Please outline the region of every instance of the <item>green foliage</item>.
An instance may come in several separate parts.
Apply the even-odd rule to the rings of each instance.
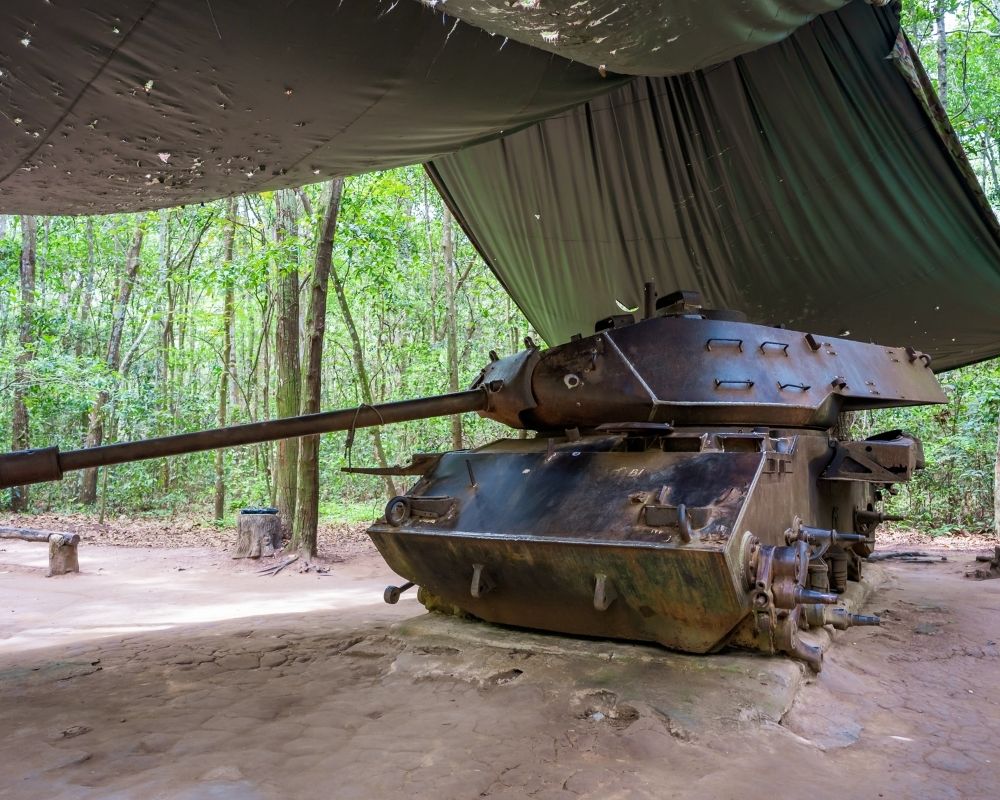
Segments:
[[[934,84],[938,88],[939,40],[937,33],[937,19],[943,19],[946,45],[947,100],[945,109],[993,208],[1000,209],[1000,62],[1000,2],[996,0],[904,0],[902,21],[904,28]]]
[[[865,436],[883,430],[899,428],[920,436],[923,443],[926,466],[912,481],[899,487],[899,494],[889,502],[891,512],[905,515],[909,523],[920,529],[934,533],[945,533],[957,530],[984,531],[991,529],[993,520],[993,482],[998,443],[998,416],[1000,412],[1000,360],[994,360],[943,374],[939,377],[950,399],[946,405],[866,412],[855,422],[855,434]]]
[[[120,372],[107,369],[106,349],[127,250],[135,227],[134,216],[40,219],[35,354],[26,380],[32,445],[83,446],[88,413],[99,391],[110,393],[104,416],[106,441],[122,441],[217,426],[218,387],[222,368],[222,309],[227,284],[235,289],[234,353],[228,423],[254,421],[275,416],[274,278],[297,259],[303,286],[303,310],[324,186],[304,187],[295,232],[280,246],[274,242],[275,206],[271,192],[238,199],[234,261],[223,259],[226,201],[145,215],[146,237],[138,279],[126,316]],[[333,255],[359,334],[375,400],[389,400],[439,393],[448,389],[444,318],[447,303],[442,255],[442,204],[420,167],[350,178],[346,183]],[[491,350],[517,350],[530,327],[466,239],[458,231],[455,254],[460,271],[470,270],[458,296],[462,382],[471,384]],[[110,469],[104,501],[110,513],[155,514],[196,507],[209,513],[214,483],[214,454],[201,452],[172,460],[166,473],[162,462],[139,462]],[[342,467],[375,464],[372,437],[362,430],[348,455],[343,434],[323,436],[320,452],[322,515],[352,520],[377,517],[384,502],[384,487],[376,477],[344,475]],[[0,240],[0,387],[0,437],[10,442],[11,391],[18,346],[20,229],[15,223]],[[361,399],[348,332],[330,287],[322,377],[323,404],[326,409],[356,405]],[[272,503],[273,445],[226,451],[225,464],[230,509]],[[450,441],[449,420],[427,420],[386,428],[382,434],[391,460],[405,463],[413,453],[446,449]],[[76,508],[76,476],[61,483],[31,488],[33,508]],[[473,447],[505,433],[497,424],[466,414],[465,439]]]

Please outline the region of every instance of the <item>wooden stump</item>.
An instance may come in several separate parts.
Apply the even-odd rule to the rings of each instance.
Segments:
[[[976,556],[976,560],[967,570],[965,575],[970,578],[981,580],[1000,578],[1000,546],[996,546],[993,555],[984,555]]]
[[[281,547],[280,530],[280,518],[275,509],[245,509],[238,515],[237,538],[233,558],[258,558],[262,556],[271,556]]]
[[[80,572],[77,546],[80,540],[80,536],[76,534],[53,533],[48,537],[49,557],[49,576],[61,575]]]

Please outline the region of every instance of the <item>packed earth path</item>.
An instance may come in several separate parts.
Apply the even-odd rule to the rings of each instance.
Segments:
[[[917,563],[886,559],[869,610],[882,615],[883,626],[836,633],[821,674],[815,677],[789,661],[748,655],[684,656],[649,647],[545,636],[427,616],[409,593],[394,607],[382,603],[382,588],[396,581],[355,526],[327,532],[318,561],[292,564],[272,578],[258,573],[268,562],[233,561],[225,550],[224,532],[201,546],[169,547],[147,535],[134,537],[152,547],[118,546],[114,535],[97,536],[83,520],[61,521],[83,535],[80,574],[45,579],[46,547],[22,541],[0,544],[0,798],[379,798],[766,798],[992,798],[1000,748],[1000,581],[969,581],[963,572],[993,542],[974,538],[932,540],[907,533],[888,537],[882,550],[927,552]],[[55,529],[58,519],[26,523]]]

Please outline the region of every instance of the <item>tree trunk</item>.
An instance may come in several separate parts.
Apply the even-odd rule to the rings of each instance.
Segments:
[[[425,170],[422,179],[424,219],[423,217],[428,260],[430,260],[430,301],[429,308],[431,328],[431,337],[434,342],[439,340],[437,316],[438,290],[438,266],[432,242],[431,226],[432,216],[432,208],[429,191],[430,183]]]
[[[95,258],[95,235],[93,217],[88,217],[86,223],[87,261],[86,272],[83,281],[83,288],[79,319],[79,333],[76,339],[75,348],[76,357],[81,357],[83,350],[83,344],[86,338],[85,333],[86,326],[89,321],[93,299],[94,287],[94,275],[96,267]]]
[[[223,340],[222,365],[218,395],[218,426],[223,427],[227,424],[229,391],[229,381],[233,358],[232,331],[234,312],[234,292],[232,276],[230,274],[234,253],[235,223],[235,201],[231,198],[228,203],[226,227],[224,237],[224,275],[225,287],[223,309]],[[223,520],[225,512],[225,462],[223,449],[218,449],[215,454],[215,481],[214,514],[216,520]]]
[[[126,314],[140,265],[140,259],[144,233],[143,221],[139,220],[126,256],[125,274],[120,282],[118,296],[113,312],[112,325],[107,348],[106,365],[110,376],[114,376],[120,367],[121,344]],[[110,395],[107,390],[100,390],[90,411],[85,447],[99,447],[103,441],[103,410],[109,399]],[[82,471],[79,502],[86,505],[94,505],[97,497],[97,468]]]
[[[276,403],[278,417],[298,415],[300,406],[301,374],[299,350],[299,276],[297,260],[296,200],[293,190],[282,190],[275,193],[276,215],[275,239],[279,247],[276,282],[277,296],[277,315],[275,357],[277,361],[277,380]],[[290,535],[295,512],[299,444],[297,439],[287,439],[277,442],[276,485],[276,504],[279,510],[283,530]]]
[[[270,334],[271,316],[265,316],[262,332],[263,342],[262,368],[260,372],[262,378],[259,395],[259,418],[268,418],[272,417],[271,408],[271,349],[272,339]],[[276,477],[274,465],[275,451],[274,443],[266,443],[261,446],[264,458],[264,476],[268,494],[268,506],[276,507]]]
[[[20,263],[21,308],[19,337],[20,351],[15,361],[15,369],[12,428],[12,446],[15,451],[30,448],[29,419],[25,396],[29,379],[27,367],[34,355],[34,334],[37,222],[34,216],[21,216],[22,248]],[[28,504],[28,486],[18,486],[11,489],[11,510],[18,512],[26,511]]]
[[[343,178],[331,181],[329,200],[317,237],[314,267],[310,283],[310,295],[306,323],[306,341],[304,377],[301,410],[302,415],[320,412],[322,357],[329,281],[334,241],[343,186]],[[299,441],[299,464],[297,484],[297,497],[292,544],[305,556],[315,556],[317,548],[319,485],[319,435],[301,437]]]
[[[997,170],[996,160],[993,153],[992,144],[992,139],[988,134],[984,134],[982,138],[984,154],[989,169],[989,173],[992,179],[993,189],[994,192],[1000,192],[1000,177]]]
[[[937,93],[943,108],[947,110],[948,79],[947,66],[948,47],[946,27],[946,3],[942,0],[938,0],[934,6],[937,59],[937,72],[938,82]]]
[[[994,468],[994,533],[1000,539],[1000,415],[998,415],[997,438],[997,447]]]
[[[162,393],[160,421],[157,427],[158,435],[165,435],[167,431],[163,423],[165,419],[174,420],[174,400],[171,359],[173,349],[174,333],[175,294],[172,282],[171,243],[169,227],[169,210],[162,210],[160,214],[161,257],[159,278],[165,295],[166,306],[163,317],[163,325],[161,333],[158,373]],[[163,492],[168,493],[171,488],[171,459],[163,458],[160,464],[160,485]]]
[[[372,405],[374,401],[360,337],[347,300],[344,286],[335,264],[331,264],[330,273],[334,286],[339,308],[350,338],[352,347],[351,352],[362,402],[367,405]],[[389,466],[381,436],[379,426],[370,428],[379,466],[385,469]],[[383,477],[389,496],[395,496],[398,492],[392,477],[387,475]]]
[[[442,245],[445,268],[447,299],[447,310],[446,325],[449,389],[452,393],[459,391],[459,368],[457,302],[458,278],[455,260],[452,215],[446,206],[442,215]],[[463,437],[462,420],[460,415],[452,415],[450,422],[451,428],[452,449],[459,450],[463,448]]]

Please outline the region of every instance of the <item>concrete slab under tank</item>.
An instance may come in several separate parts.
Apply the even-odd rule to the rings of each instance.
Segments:
[[[697,734],[742,723],[779,722],[791,706],[801,685],[810,674],[804,663],[781,656],[764,656],[734,650],[712,655],[690,655],[651,645],[569,637],[491,624],[431,612],[394,624],[391,632],[409,645],[397,658],[392,669],[416,679],[446,676],[457,677],[486,687],[516,680],[528,672],[534,685],[562,690],[573,686],[582,719],[597,714],[600,719],[627,721],[634,713],[664,716],[675,735]],[[885,572],[876,564],[866,564],[864,581],[849,584],[842,602],[851,613],[860,613],[875,591],[886,582]],[[830,628],[800,633],[807,642],[827,650],[834,640]]]

